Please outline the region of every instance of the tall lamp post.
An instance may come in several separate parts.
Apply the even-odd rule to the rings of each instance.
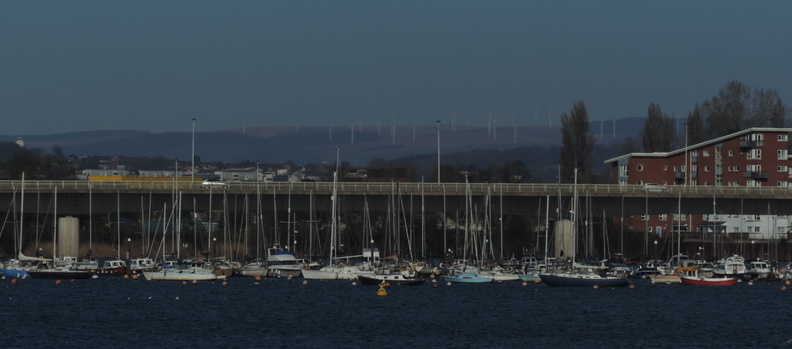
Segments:
[[[441,120],[436,120],[437,126],[437,184],[441,183],[441,177],[440,156],[440,126]]]

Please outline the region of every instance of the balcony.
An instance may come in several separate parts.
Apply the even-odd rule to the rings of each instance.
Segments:
[[[766,180],[768,177],[768,172],[764,171],[755,172],[747,171],[749,172],[744,172],[744,178],[762,179]]]
[[[749,148],[760,147],[765,145],[764,141],[747,140],[744,140],[740,141],[740,148]]]
[[[682,179],[686,178],[686,174],[685,172],[677,171],[673,174],[675,175],[675,179]]]

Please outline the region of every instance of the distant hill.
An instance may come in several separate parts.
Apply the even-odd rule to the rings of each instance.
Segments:
[[[298,132],[296,128],[282,127],[260,127],[195,133],[195,153],[204,161],[238,162],[247,160],[277,163],[292,161],[297,164],[335,162],[335,146],[339,146],[341,159],[355,166],[364,166],[373,159],[391,159],[423,154],[437,154],[437,125],[418,126],[385,126],[348,127],[301,127]],[[27,147],[36,147],[48,149],[55,145],[61,146],[66,154],[97,156],[109,155],[189,159],[192,151],[192,134],[188,132],[163,133],[129,130],[125,131],[89,131],[48,135],[21,135]],[[440,134],[440,149],[445,158],[451,159],[450,154],[461,154],[478,149],[505,150],[538,146],[551,147],[560,145],[560,127],[535,126],[501,127],[493,128],[458,125],[454,131],[450,125],[442,124]],[[615,134],[612,122],[592,122],[591,131],[596,137],[599,145],[606,146],[621,141],[628,136],[635,136],[643,126],[644,118],[617,119]],[[0,136],[0,141],[16,141],[19,136]]]

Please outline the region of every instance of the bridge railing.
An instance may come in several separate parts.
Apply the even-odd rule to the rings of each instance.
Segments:
[[[594,184],[578,184],[576,189],[574,184],[560,183],[443,183],[396,182],[338,182],[337,189],[340,195],[360,195],[364,194],[383,195],[401,192],[406,193],[432,195],[464,195],[468,192],[477,196],[489,194],[494,195],[521,196],[553,195],[572,196],[577,188],[578,195],[615,196],[669,196],[702,197],[711,196],[792,198],[792,188],[775,186],[752,187],[738,186],[715,187],[711,186],[657,186]],[[223,191],[255,193],[257,190],[264,193],[304,193],[331,194],[333,187],[333,182],[226,182],[210,185],[204,185],[200,182],[166,181],[98,181],[76,180],[27,180],[24,185],[27,192],[38,191],[51,192],[57,187],[59,191],[70,192],[107,191],[134,192],[166,192],[176,189],[196,194]],[[10,193],[21,189],[22,181],[0,181],[0,192]]]

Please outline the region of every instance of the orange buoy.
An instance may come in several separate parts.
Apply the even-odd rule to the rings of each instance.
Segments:
[[[387,296],[387,291],[385,288],[387,284],[383,283],[379,285],[379,288],[376,294],[378,295],[376,296]]]
[[[56,280],[56,285],[60,285],[62,282],[62,280]]]
[[[17,279],[12,279],[11,282],[11,284],[16,284],[17,283]]]
[[[541,283],[541,279],[535,279],[534,282],[536,284]]]
[[[227,280],[226,282],[225,280],[222,284],[222,286],[227,286],[228,284]]]

